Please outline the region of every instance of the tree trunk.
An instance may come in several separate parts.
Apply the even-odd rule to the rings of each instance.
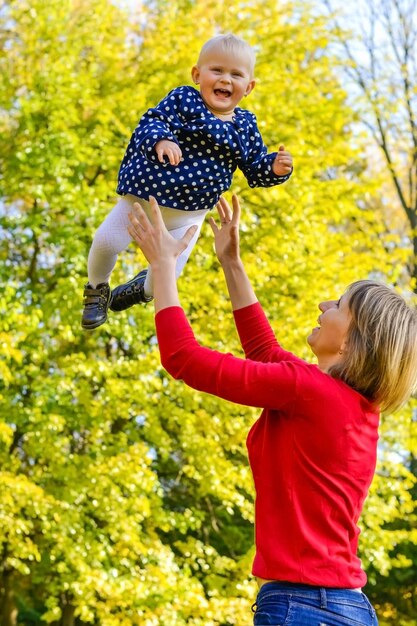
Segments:
[[[60,619],[55,621],[50,624],[50,626],[75,626],[75,618],[74,614],[75,612],[75,608],[72,604],[70,599],[65,592],[61,596],[60,608],[61,610],[61,615]]]
[[[417,234],[413,234],[413,256],[411,268],[411,276],[413,280],[413,289],[414,293],[417,293]],[[413,233],[415,233],[415,229],[414,227]]]
[[[74,619],[75,607],[69,603],[65,602],[64,606],[62,608],[62,615],[60,623],[60,626],[74,626]]]
[[[15,600],[15,596],[13,588],[12,572],[3,572],[0,581],[0,622],[1,626],[17,626],[17,615],[18,613]]]

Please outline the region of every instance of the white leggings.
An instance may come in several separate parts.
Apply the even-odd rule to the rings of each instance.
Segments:
[[[119,253],[127,248],[132,239],[128,231],[129,220],[128,215],[132,209],[133,203],[139,200],[146,213],[150,217],[150,206],[148,202],[129,194],[120,199],[109,214],[96,231],[88,257],[88,281],[95,288],[98,284],[108,282],[117,260]],[[176,277],[178,278],[184,267],[198,238],[204,218],[209,210],[186,211],[164,207],[160,207],[164,222],[168,230],[175,239],[181,239],[190,226],[197,224],[198,228],[185,251],[177,258]],[[153,295],[152,273],[149,267],[143,290],[147,296]]]

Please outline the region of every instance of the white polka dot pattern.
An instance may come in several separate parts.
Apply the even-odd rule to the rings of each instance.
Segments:
[[[173,90],[155,107],[148,110],[142,117],[130,140],[119,171],[117,192],[122,195],[129,193],[142,198],[153,194],[161,205],[184,210],[212,209],[222,193],[230,187],[233,174],[237,167],[241,169],[251,187],[261,186],[266,187],[284,183],[290,176],[276,176],[271,167],[277,153],[268,154],[257,126],[255,114],[237,107],[232,122],[226,122],[218,119],[207,109],[198,90],[189,86],[183,86]],[[178,166],[159,162],[154,148],[156,143],[163,139],[171,140],[181,146],[182,160]]]

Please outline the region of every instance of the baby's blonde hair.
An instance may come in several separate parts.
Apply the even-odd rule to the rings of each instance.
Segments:
[[[239,56],[244,56],[248,61],[251,77],[253,77],[256,58],[253,48],[245,41],[241,38],[231,33],[217,35],[208,40],[201,48],[197,63],[197,66],[199,66],[205,54],[214,48],[219,48],[226,53],[232,53]]]
[[[348,331],[346,353],[343,362],[331,367],[328,374],[341,379],[379,406],[382,411],[393,412],[407,401],[416,388],[417,382],[417,309],[408,304],[403,297],[387,286],[376,281],[362,280],[350,285],[346,291],[346,295],[352,318]]]

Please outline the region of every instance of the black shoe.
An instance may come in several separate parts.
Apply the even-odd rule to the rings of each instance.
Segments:
[[[112,292],[112,300],[109,308],[113,311],[121,311],[127,309],[136,304],[150,302],[153,298],[153,296],[146,296],[144,290],[144,284],[147,273],[146,269],[140,272],[132,279],[124,284],[117,286]]]
[[[111,299],[111,291],[108,283],[99,283],[95,289],[89,282],[84,289],[84,307],[81,324],[83,329],[88,330],[94,329],[106,322],[108,309]]]

